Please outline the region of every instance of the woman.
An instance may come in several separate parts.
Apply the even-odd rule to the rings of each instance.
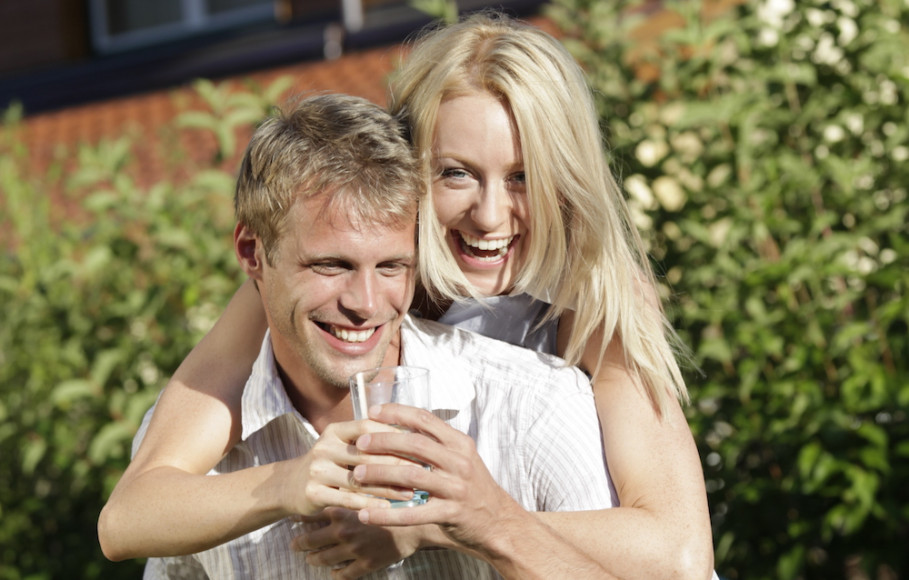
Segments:
[[[655,283],[620,190],[605,163],[596,112],[583,73],[561,44],[540,30],[499,17],[480,15],[431,33],[418,42],[391,82],[390,108],[408,122],[433,195],[420,211],[421,271],[425,293],[418,306],[424,315],[559,355],[591,375],[608,463],[622,507],[595,512],[538,514],[543,520],[612,574],[622,577],[707,578],[713,567],[711,531],[699,458],[679,402],[688,398],[672,345],[677,341],[656,298]],[[249,368],[263,336],[266,321],[249,282],[240,290],[216,325],[178,370],[162,397],[144,445],[155,460],[205,474],[239,438],[236,411]],[[357,556],[333,545],[330,526],[298,538],[297,548],[315,550],[309,557],[311,562],[330,566]],[[217,436],[218,445],[202,445],[163,429],[189,423]],[[418,545],[412,541],[399,554],[404,557]]]

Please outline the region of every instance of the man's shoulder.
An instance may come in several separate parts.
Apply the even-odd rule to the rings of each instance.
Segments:
[[[478,333],[429,320],[412,318],[412,329],[421,349],[425,349],[424,356],[430,356],[436,361],[440,358],[455,359],[469,365],[485,376],[491,378],[497,375],[515,382],[551,387],[560,384],[576,388],[580,385],[587,387],[588,381],[586,375],[575,366],[568,365],[564,359],[547,353],[543,353],[488,337]],[[405,357],[410,346],[405,341]]]

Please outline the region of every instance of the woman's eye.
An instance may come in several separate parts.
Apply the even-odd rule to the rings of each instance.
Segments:
[[[511,181],[515,182],[516,183],[522,184],[526,183],[526,179],[525,174],[522,170],[522,172],[518,172],[514,174],[510,177]]]
[[[445,168],[440,172],[441,177],[447,179],[463,179],[469,177],[469,175],[467,171],[461,168]]]

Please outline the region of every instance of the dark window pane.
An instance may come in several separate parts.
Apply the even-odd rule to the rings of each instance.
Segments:
[[[108,26],[108,34],[115,35],[131,31],[141,30],[179,22],[182,18],[181,0],[156,0],[152,2],[145,0],[111,0],[106,3]]]

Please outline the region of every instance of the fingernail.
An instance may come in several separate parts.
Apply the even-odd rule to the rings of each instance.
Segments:
[[[368,524],[369,522],[369,512],[365,509],[358,511],[358,518],[360,522],[364,524]]]
[[[353,478],[359,481],[365,476],[365,471],[366,469],[364,465],[359,465],[354,468],[353,473]]]
[[[357,439],[356,446],[359,449],[363,449],[367,448],[371,440],[371,436],[368,434],[364,434]]]

